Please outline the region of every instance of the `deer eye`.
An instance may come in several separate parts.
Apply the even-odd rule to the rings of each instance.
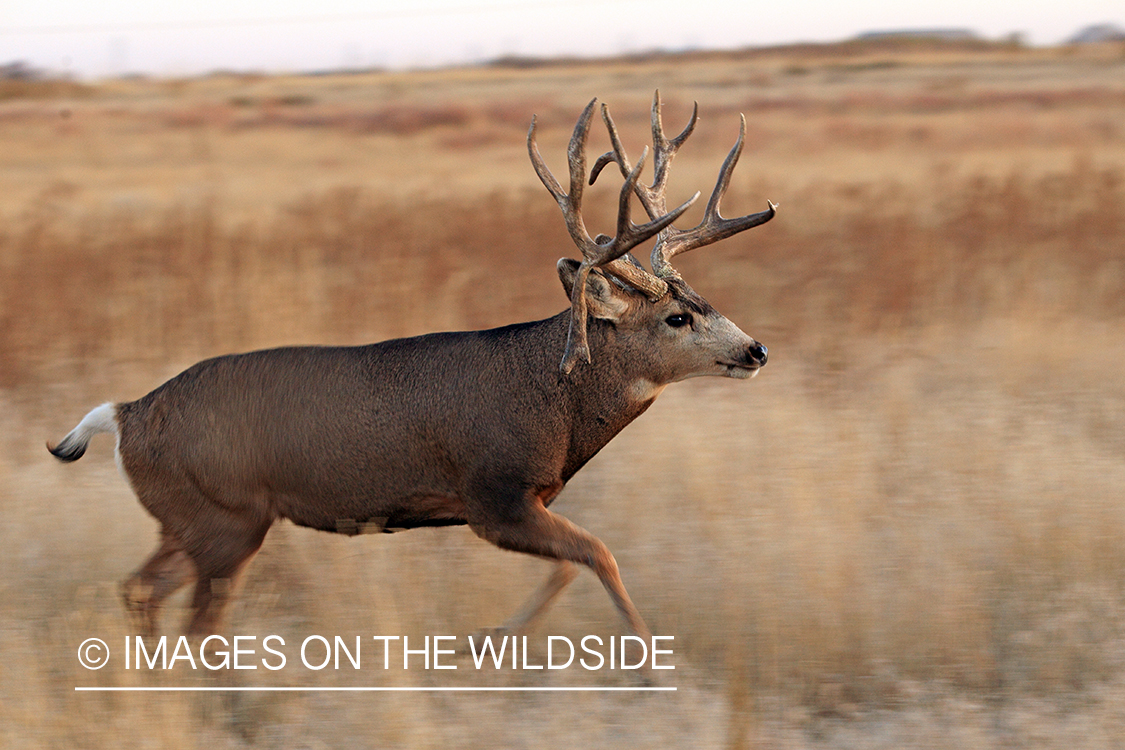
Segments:
[[[675,314],[666,318],[665,323],[671,327],[676,328],[682,327],[691,323],[691,316],[688,314]]]

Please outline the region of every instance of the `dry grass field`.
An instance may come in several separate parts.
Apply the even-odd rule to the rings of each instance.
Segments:
[[[241,76],[0,87],[0,648],[0,748],[616,747],[843,748],[1114,748],[1125,736],[1125,50],[839,46],[577,64],[284,78]],[[291,343],[357,343],[436,330],[485,327],[548,316],[566,306],[553,262],[573,252],[555,205],[534,176],[523,145],[531,114],[539,115],[541,151],[558,175],[574,118],[593,95],[609,103],[632,154],[646,142],[649,99],[660,88],[668,127],[678,129],[698,99],[703,120],[674,165],[671,201],[709,188],[745,112],[748,143],[724,207],[729,216],[781,204],[776,220],[677,263],[699,293],[770,349],[770,363],[753,382],[698,380],[676,385],[581,471],[553,507],[601,537],[615,553],[632,596],[656,634],[674,636],[674,670],[659,674],[660,693],[227,692],[75,693],[75,686],[379,686],[454,687],[631,686],[621,671],[428,670],[365,669],[125,670],[119,653],[128,630],[116,587],[155,546],[155,527],[116,472],[109,439],[99,438],[81,463],[62,467],[44,451],[97,402],[134,399],[204,356]],[[466,635],[506,618],[548,573],[543,562],[495,550],[462,528],[353,539],[282,525],[272,530],[231,613],[231,634],[345,637],[385,635]],[[551,635],[620,634],[622,628],[594,577],[584,572],[552,612],[532,646]],[[610,230],[616,185],[604,177],[586,198],[590,226]],[[74,659],[80,642],[96,635],[118,650],[108,669],[87,672]],[[165,613],[164,632],[175,641],[186,609],[182,594]],[[591,155],[608,147],[596,126]]]

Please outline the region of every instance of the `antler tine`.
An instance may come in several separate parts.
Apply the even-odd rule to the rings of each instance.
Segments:
[[[698,102],[693,102],[693,113],[688,123],[680,133],[669,141],[664,135],[661,111],[662,107],[659,90],[655,90],[651,112],[651,123],[655,153],[654,160],[654,178],[650,191],[655,199],[662,201],[664,197],[671,161],[677,151],[693,132],[699,119],[698,110]]]
[[[719,220],[719,204],[729,186],[731,176],[743,149],[746,127],[745,116],[740,113],[740,130],[736,142],[722,164],[716,184],[705,210],[705,219],[714,218]]]
[[[535,136],[537,128],[537,116],[533,115],[528,133],[527,140],[529,155],[537,175],[548,190],[556,200],[561,203],[566,197],[560,185],[544,162],[538,148]]]
[[[693,104],[693,113],[688,123],[679,135],[668,141],[664,141],[671,144],[675,150],[693,133],[695,127],[699,120],[698,107],[698,103],[696,100]],[[654,135],[658,133],[663,141],[663,131],[661,112],[662,104],[658,89],[654,94],[654,98],[652,110],[652,118]]]
[[[598,157],[591,172],[589,182],[593,185],[603,168],[611,163],[617,163],[622,175],[627,179],[633,168],[630,164],[619,136],[616,126],[609,113],[608,106],[603,103],[601,109],[603,121],[607,127],[612,149]],[[638,197],[646,207],[646,212],[650,212],[650,218],[655,218],[656,214],[651,212],[646,202],[650,196],[644,186],[638,183],[635,187]]]
[[[743,148],[746,128],[744,115],[740,115],[740,130],[738,138],[722,165],[715,187],[705,209],[704,219],[692,230],[670,230],[662,235],[652,252],[651,261],[655,275],[659,278],[680,277],[670,263],[670,259],[676,255],[724,239],[747,229],[763,224],[774,217],[777,207],[772,201],[768,201],[768,210],[733,219],[724,219],[720,213],[720,202],[729,186],[730,180]]]
[[[533,116],[528,135],[528,151],[535,170],[541,181],[555,199],[562,211],[568,232],[585,257],[591,253],[595,244],[585,227],[581,214],[581,203],[585,177],[585,148],[596,98],[589,102],[577,122],[568,147],[569,192],[563,192],[561,186],[548,168],[539,152],[535,137],[537,119]]]

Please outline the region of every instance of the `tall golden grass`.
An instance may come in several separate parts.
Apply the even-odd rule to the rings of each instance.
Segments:
[[[111,85],[83,94],[52,146],[37,129],[48,115],[17,101],[0,123],[44,168],[41,185],[0,206],[0,423],[4,428],[0,595],[0,745],[85,747],[503,746],[954,747],[1109,747],[1125,733],[1125,379],[1125,137],[1119,57],[1084,59],[990,51],[889,57],[876,49],[874,60],[813,55],[633,62],[613,70],[539,68],[320,81],[259,79]],[[643,696],[376,694],[74,694],[74,685],[294,685],[309,681],[295,672],[208,677],[80,669],[73,651],[89,635],[117,644],[128,631],[114,588],[155,544],[154,527],[114,471],[109,447],[98,442],[79,465],[59,468],[42,449],[99,401],[133,399],[203,356],[288,343],[352,343],[442,329],[484,327],[550,315],[565,305],[552,264],[571,250],[556,209],[524,163],[522,101],[543,114],[542,148],[553,165],[586,93],[617,92],[614,114],[639,151],[652,84],[662,85],[670,112],[687,113],[673,85],[712,86],[717,95],[673,182],[705,192],[730,141],[718,124],[749,102],[751,139],[725,212],[758,210],[769,197],[782,203],[777,220],[678,263],[697,291],[771,349],[770,365],[751,383],[693,381],[675,386],[573,480],[555,507],[606,540],[653,631],[675,637],[675,693]],[[498,552],[460,528],[351,540],[281,525],[270,534],[231,616],[235,633],[465,635],[507,616],[547,573],[541,562]],[[317,673],[317,685],[628,684],[618,675],[481,674],[458,672]],[[543,626],[551,634],[619,633],[619,625],[592,576],[580,577]],[[368,146],[403,183],[341,170],[335,185],[312,178]],[[590,227],[611,226],[614,186],[598,184],[587,200]],[[102,138],[101,168],[71,161],[75,140]],[[261,184],[229,200],[233,172],[261,165]],[[278,189],[270,154],[292,169],[305,189]],[[14,184],[23,162],[8,156],[0,181]],[[177,603],[166,613],[165,632],[175,636],[183,612]],[[231,171],[234,154],[251,142],[265,144]]]

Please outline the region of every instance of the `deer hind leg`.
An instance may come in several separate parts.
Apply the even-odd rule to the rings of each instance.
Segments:
[[[574,577],[573,563],[588,565],[598,577],[630,631],[648,642],[652,636],[629,596],[621,580],[616,561],[604,543],[585,530],[537,503],[533,503],[517,518],[498,522],[494,519],[470,522],[470,526],[477,535],[504,549],[522,552],[560,561],[550,578],[510,622],[521,627],[541,616],[553,600]]]
[[[178,538],[164,528],[161,533],[161,543],[143,566],[122,583],[121,591],[128,616],[141,635],[154,636],[161,607],[167,598],[195,576],[195,567]]]
[[[234,591],[238,575],[260,546],[274,518],[266,495],[209,491],[195,477],[145,466],[131,468],[126,461],[125,467],[141,503],[162,525],[163,540],[155,555],[125,584],[126,602],[134,611],[149,612],[173,591],[194,576],[195,581],[187,634],[193,636],[215,634],[222,623],[223,612]]]
[[[197,577],[192,599],[192,615],[187,628],[188,636],[204,636],[215,634],[221,629],[226,608],[236,592],[238,583],[246,566],[260,547],[270,525],[269,521],[255,523],[250,520],[224,511],[220,524],[206,526],[206,536],[201,535],[188,542],[188,552],[197,570]]]

